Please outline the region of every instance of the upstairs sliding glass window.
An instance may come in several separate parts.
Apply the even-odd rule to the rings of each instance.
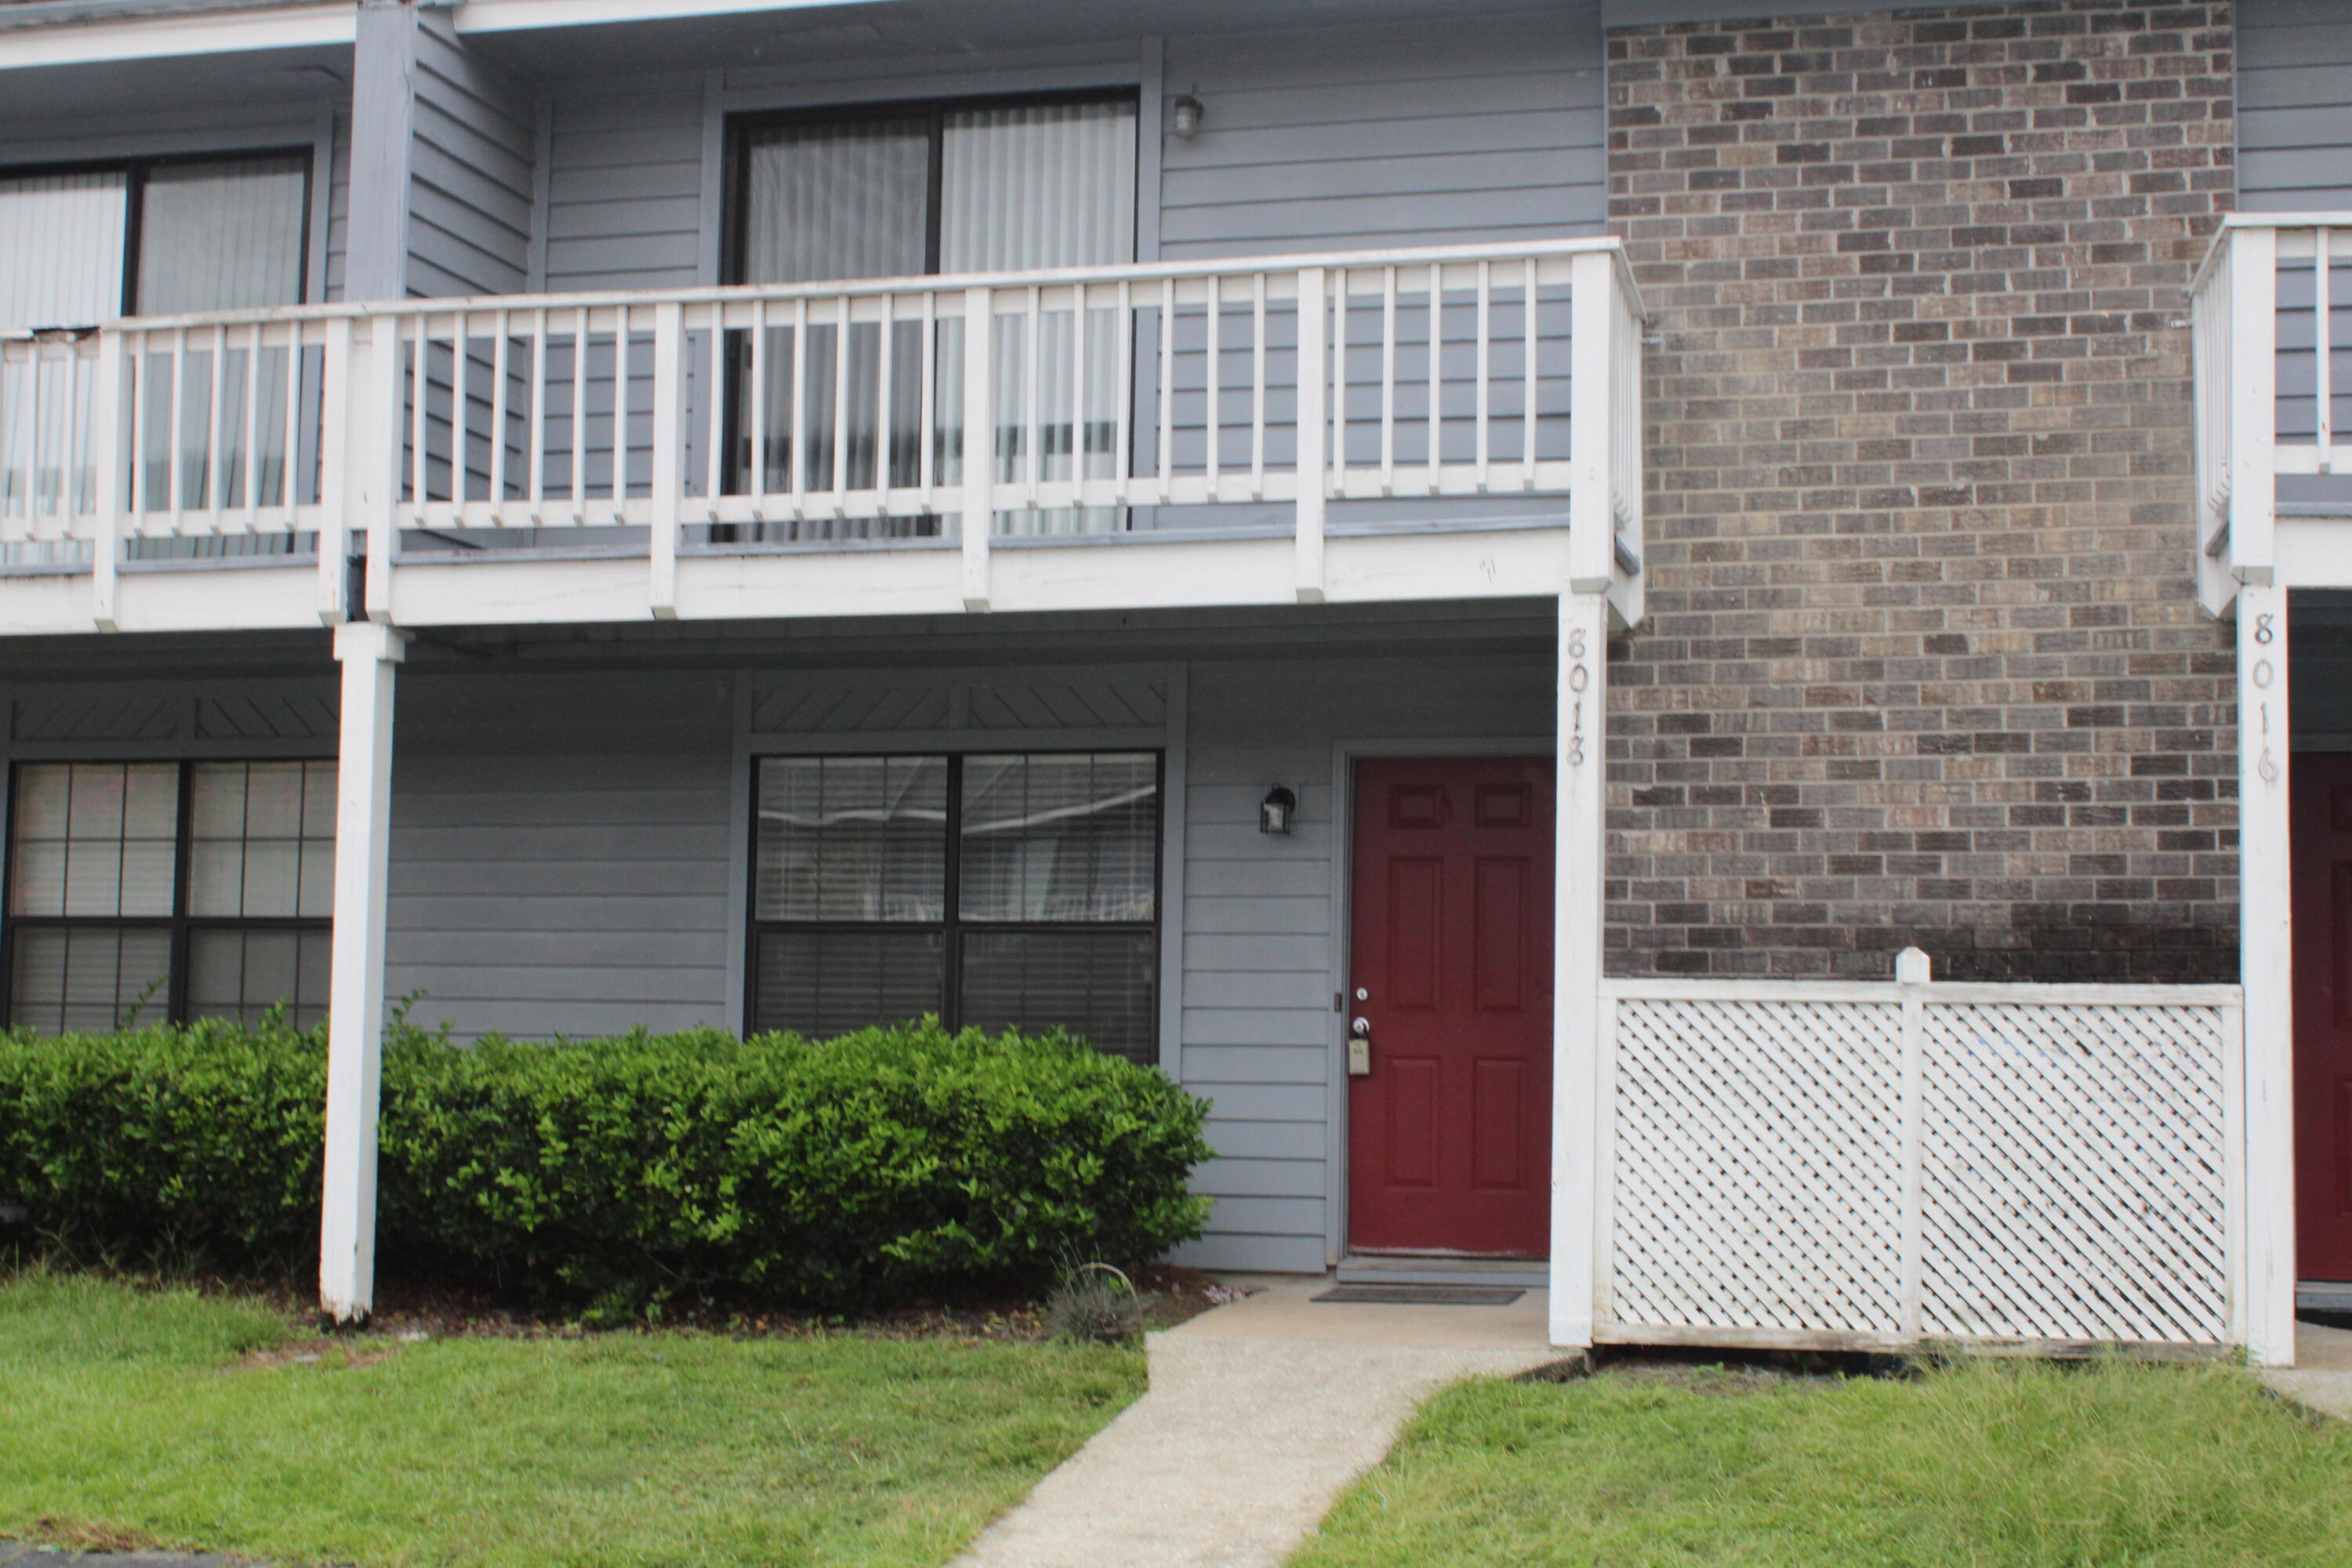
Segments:
[[[0,329],[82,328],[124,314],[155,315],[301,303],[305,294],[310,153],[292,152],[185,159],[139,161],[97,168],[0,173]]]
[[[737,132],[733,272],[738,282],[797,283],[1125,264],[1135,258],[1137,97],[1125,93],[919,105],[745,120]],[[812,321],[800,345],[791,326],[771,326],[756,357],[747,341],[733,343],[736,376],[750,376],[758,359],[758,431],[738,431],[734,486],[769,492],[831,488],[837,466],[849,489],[915,485],[927,437],[942,479],[961,472],[961,406],[936,409],[927,434],[920,405],[922,327],[911,320],[893,322],[886,347],[882,322],[837,323]],[[1045,316],[1034,357],[1041,369],[1039,443],[1051,478],[1110,476],[1117,405],[1129,392],[1114,384],[1118,324],[1104,310],[1076,328],[1068,314]],[[867,535],[925,536],[943,531],[936,516],[771,524],[789,539]],[[1108,508],[1006,513],[995,525],[1006,533],[1097,531],[1119,525]],[[1021,408],[1027,346],[1002,331],[991,353],[999,408]],[[941,321],[933,352],[938,386],[961,386],[964,348],[961,319]],[[992,455],[1001,477],[1013,478],[1028,431],[1008,416],[992,435]],[[1068,386],[1073,331],[1087,332],[1087,386]],[[885,354],[889,360],[889,451],[879,449]],[[796,389],[807,406],[794,419]]]

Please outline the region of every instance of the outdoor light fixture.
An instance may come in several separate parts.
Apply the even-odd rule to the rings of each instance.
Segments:
[[[1189,93],[1177,98],[1172,104],[1172,128],[1175,135],[1181,139],[1191,140],[1198,131],[1203,111],[1202,102]]]
[[[1270,789],[1260,805],[1260,832],[1272,835],[1289,835],[1297,809],[1297,799],[1292,791],[1277,784]]]

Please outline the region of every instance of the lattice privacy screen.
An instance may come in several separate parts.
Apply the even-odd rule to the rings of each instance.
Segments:
[[[1609,1194],[1611,1246],[1602,1321],[1676,1330],[1962,1340],[2112,1340],[2220,1345],[2230,1337],[2227,1083],[2235,1065],[2237,1015],[2223,1005],[1927,1000],[1936,987],[1912,987],[1908,1000],[1619,995],[1615,1002]]]

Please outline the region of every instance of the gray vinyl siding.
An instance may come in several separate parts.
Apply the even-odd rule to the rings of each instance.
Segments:
[[[314,291],[322,300],[333,301],[342,299],[350,223],[352,121],[349,110],[338,110],[334,116],[332,153],[324,181],[327,235],[322,289]]]
[[[425,12],[416,33],[415,135],[411,161],[408,289],[414,295],[437,297],[521,292],[527,285],[536,151],[536,117],[530,93],[508,74],[467,47],[449,27],[445,12]]]
[[[737,895],[729,858],[731,697],[724,677],[503,676],[475,670],[405,677],[398,695],[386,986],[394,999],[421,992],[410,1016],[428,1027],[447,1022],[460,1039],[495,1031],[530,1037],[725,1023],[729,900]]]
[[[2250,211],[2352,210],[2352,8],[2340,0],[2242,0],[2238,12],[2239,79],[2238,114],[2240,205]]]
[[[1349,841],[1333,792],[1334,744],[1342,742],[1539,741],[1552,732],[1552,668],[1548,658],[1434,658],[1410,660],[1193,662],[1188,677],[1184,952],[1181,1068],[1185,1088],[1213,1101],[1208,1137],[1220,1156],[1196,1175],[1195,1188],[1216,1198],[1206,1237],[1179,1251],[1181,1260],[1215,1268],[1311,1270],[1324,1268],[1340,1180],[1330,1153],[1341,1130],[1331,1124],[1331,1069],[1339,1037],[1332,997],[1343,963],[1344,913],[1334,899],[1336,860]],[[1256,830],[1257,803],[1274,783],[1288,785],[1300,799],[1297,828],[1286,837]]]
[[[546,288],[551,291],[692,287],[699,281],[703,100],[698,82],[680,79],[643,86],[617,83],[573,84],[553,94],[546,230]]]
[[[1439,30],[1425,24],[1168,39],[1165,55],[1167,92],[1192,91],[1205,106],[1198,135],[1163,142],[1161,251],[1169,258],[1506,240],[1601,233],[1606,216],[1601,31],[1591,5],[1570,5],[1532,15],[1472,18]]]

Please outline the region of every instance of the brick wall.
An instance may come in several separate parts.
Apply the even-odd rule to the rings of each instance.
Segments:
[[[1612,651],[1610,901],[1612,973],[1887,975],[1891,950],[1916,942],[1948,978],[2209,980],[2235,978],[2232,665],[2226,636],[2192,600],[2188,278],[2233,188],[2229,6],[2065,0],[2011,7],[1681,25],[1610,36],[1611,207],[1662,339],[1648,361],[1648,625]]]

